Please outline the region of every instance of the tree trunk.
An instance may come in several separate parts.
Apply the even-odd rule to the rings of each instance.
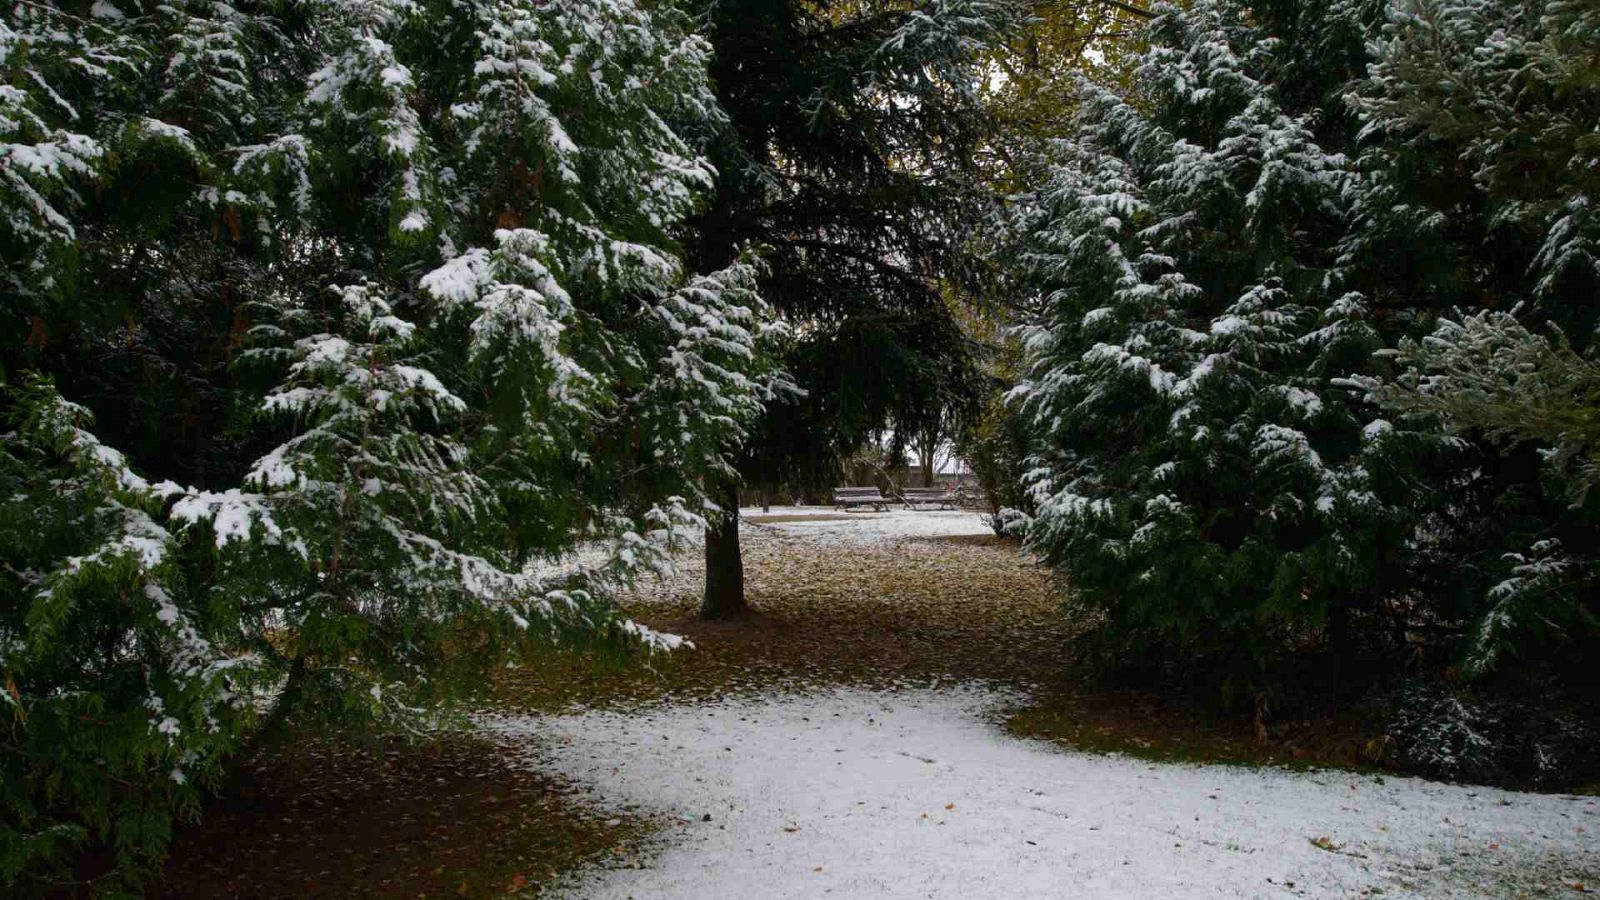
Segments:
[[[705,547],[706,573],[705,588],[700,615],[701,619],[728,619],[743,616],[750,611],[745,597],[741,550],[739,540],[739,508],[738,487],[729,482],[724,487],[719,501],[727,512],[723,518],[707,528]]]
[[[923,483],[921,487],[928,488],[934,487],[936,482],[936,469],[941,430],[936,424],[922,430],[917,441],[917,447],[919,462],[922,468]]]
[[[261,752],[275,748],[288,738],[288,724],[293,711],[303,696],[305,680],[309,677],[309,668],[303,656],[297,656],[291,663],[284,686],[275,700],[272,707],[253,733],[245,741],[240,751],[229,760],[225,780],[225,793],[237,795],[248,787],[252,779],[249,763]]]
[[[1331,697],[1339,699],[1345,687],[1343,682],[1352,654],[1353,643],[1352,638],[1349,606],[1346,597],[1340,596],[1335,598],[1328,612],[1328,639],[1331,658],[1330,665]]]

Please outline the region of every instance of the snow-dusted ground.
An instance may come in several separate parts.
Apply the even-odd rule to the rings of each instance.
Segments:
[[[1469,897],[1572,896],[1578,884],[1593,891],[1600,872],[1600,799],[1530,794],[1343,773],[1160,764],[1076,753],[1004,735],[995,720],[1022,696],[986,684],[958,687],[905,686],[898,690],[830,689],[702,704],[654,705],[631,711],[486,718],[482,725],[538,770],[559,774],[585,790],[598,811],[650,815],[669,824],[639,869],[599,868],[572,875],[564,889],[573,898],[922,898]],[[934,511],[837,514],[826,508],[744,509],[752,550],[771,542],[815,542],[818,554],[850,554],[850,546],[911,538],[989,533],[975,513]]]
[[[840,512],[828,507],[774,507],[765,513],[759,508],[741,509],[743,528],[770,528],[784,534],[803,538],[824,544],[866,543],[907,538],[954,536],[993,535],[992,531],[977,511],[917,509],[891,509],[884,512],[866,511]],[[766,519],[785,519],[767,524]]]
[[[774,506],[764,512],[760,507],[741,507],[741,533],[774,533],[787,537],[795,537],[822,544],[868,544],[912,538],[993,535],[983,515],[975,511],[929,509],[844,512],[825,506]],[[577,571],[581,567],[601,566],[606,560],[609,548],[603,544],[588,541],[558,560],[535,560],[524,569],[524,575],[552,578]],[[696,534],[689,539],[696,543],[703,538]]]
[[[831,896],[896,898],[1453,897],[1566,895],[1600,863],[1600,799],[1516,793],[1333,772],[1306,774],[1232,767],[1171,765],[1073,753],[1001,735],[992,719],[1013,697],[977,685],[954,689],[848,690],[622,713],[491,720],[486,727],[525,751],[531,764],[584,785],[599,808],[659,814],[675,823],[643,868],[594,870],[568,886],[570,896],[590,898],[782,898]]]

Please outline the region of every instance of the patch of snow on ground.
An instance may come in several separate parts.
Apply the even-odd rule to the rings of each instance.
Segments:
[[[955,689],[880,692],[850,689],[628,713],[594,712],[558,717],[498,717],[483,727],[525,754],[530,765],[565,776],[586,789],[601,810],[655,813],[674,823],[644,868],[592,871],[567,887],[571,896],[590,898],[880,897],[885,898],[1128,898],[1303,896],[1478,897],[1570,890],[1600,858],[1600,799],[1526,794],[1354,774],[1147,763],[1125,758],[1083,755],[1004,736],[993,720],[1016,696],[973,684]]]
[[[864,511],[840,512],[828,507],[773,507],[768,513],[756,508],[741,510],[743,529],[769,528],[785,534],[825,544],[875,543],[906,538],[993,535],[982,514],[972,510],[890,509],[884,512]],[[796,521],[762,522],[767,518],[800,519]]]

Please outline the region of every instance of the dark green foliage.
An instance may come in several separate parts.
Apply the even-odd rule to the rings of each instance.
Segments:
[[[0,892],[47,892],[85,847],[98,848],[95,889],[133,886],[160,859],[174,815],[193,809],[197,781],[211,786],[241,742],[266,743],[288,722],[420,729],[434,722],[441,700],[476,686],[484,671],[554,639],[597,640],[625,649],[676,645],[618,616],[611,597],[622,582],[657,568],[708,507],[706,492],[779,383],[764,346],[777,333],[755,288],[761,260],[741,244],[713,269],[688,269],[673,237],[712,185],[714,172],[692,140],[722,125],[707,75],[710,49],[673,5],[585,0],[451,4],[155,3],[122,1],[13,6],[0,26],[0,293],[0,416],[0,663],[5,784],[0,806]],[[591,566],[564,560],[581,541],[595,550]]]
[[[1435,530],[1458,577],[1443,580],[1441,594],[1471,624],[1462,659],[1469,674],[1514,680],[1549,670],[1579,684],[1595,683],[1590,657],[1600,636],[1600,557],[1600,507],[1587,489],[1594,479],[1596,290],[1600,290],[1599,146],[1592,128],[1600,113],[1600,12],[1591,3],[1417,2],[1396,7],[1376,37],[1374,67],[1350,97],[1364,124],[1359,163],[1363,178],[1346,255],[1351,265],[1370,274],[1370,292],[1413,332],[1394,353],[1402,372],[1374,389],[1374,397],[1397,414],[1474,439],[1482,466],[1436,477],[1451,488],[1434,512],[1446,526]]]
[[[1064,148],[1034,215],[1029,263],[1047,306],[1042,323],[1025,336],[1034,370],[1019,393],[1034,424],[1039,460],[1032,489],[1038,511],[1028,543],[1067,576],[1077,601],[1110,612],[1107,634],[1152,652],[1189,655],[1239,692],[1262,687],[1261,673],[1310,633],[1344,629],[1352,616],[1372,610],[1371,581],[1411,519],[1407,506],[1383,489],[1383,445],[1396,439],[1338,380],[1364,370],[1379,343],[1361,296],[1341,286],[1334,257],[1350,175],[1345,159],[1317,143],[1318,113],[1278,87],[1283,59],[1228,3],[1164,10],[1138,73],[1145,94],[1133,99],[1086,87],[1075,141]]]
[[[48,383],[32,376],[9,391],[7,439],[0,453],[0,528],[6,536],[1,564],[6,602],[0,609],[0,651],[4,651],[3,725],[0,729],[0,883],[31,891],[31,876],[53,861],[72,860],[72,851],[91,835],[107,841],[116,860],[133,866],[167,841],[173,810],[196,807],[196,780],[215,777],[221,751],[237,739],[242,719],[232,698],[254,665],[251,658],[227,654],[207,637],[228,631],[239,612],[234,604],[203,602],[175,559],[170,534],[158,523],[160,504],[120,455],[85,430],[92,424],[87,410],[63,402]]]
[[[722,265],[737,244],[751,239],[771,248],[761,293],[796,328],[782,359],[805,395],[770,405],[763,433],[749,445],[742,468],[750,480],[806,488],[834,484],[840,459],[888,429],[898,449],[972,404],[977,384],[973,353],[943,296],[943,282],[972,283],[977,263],[967,243],[987,201],[970,174],[987,125],[973,89],[976,55],[1017,21],[1019,7],[987,0],[947,0],[928,4],[733,0],[711,4],[704,27],[715,51],[713,78],[729,124],[718,132],[709,152],[721,175],[715,204],[693,220],[691,255],[705,267]]]
[[[1210,677],[1227,692],[1288,688],[1313,698],[1367,685],[1411,661],[1481,676],[1512,657],[1511,680],[1552,672],[1580,684],[1593,677],[1580,661],[1595,645],[1593,565],[1585,548],[1600,545],[1590,501],[1574,506],[1571,479],[1588,455],[1593,390],[1581,379],[1597,270],[1591,245],[1592,150],[1577,123],[1593,121],[1593,17],[1572,4],[1208,2],[1161,10],[1132,92],[1085,87],[1082,110],[1026,223],[1034,241],[1029,266],[1043,309],[1027,338],[1033,369],[1021,390],[1038,454],[1030,544],[1065,575],[1077,602],[1108,617],[1102,637],[1149,655],[1156,669]],[[1508,317],[1532,310],[1584,335],[1562,352]],[[1497,309],[1415,343],[1456,303]],[[1571,163],[1585,170],[1567,182],[1555,174]]]

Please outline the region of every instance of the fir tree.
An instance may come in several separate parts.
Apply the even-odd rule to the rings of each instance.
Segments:
[[[4,502],[0,659],[6,706],[0,876],[8,890],[36,891],[84,839],[115,847],[107,884],[131,884],[160,856],[174,811],[194,808],[196,782],[214,785],[242,740],[261,745],[292,720],[418,726],[475,671],[554,638],[605,639],[653,649],[678,642],[617,617],[611,598],[622,582],[669,566],[671,552],[712,506],[706,493],[781,382],[766,349],[778,333],[759,294],[760,249],[738,245],[717,267],[688,268],[673,238],[716,176],[695,142],[723,123],[709,79],[710,48],[676,6],[599,0],[278,5],[128,3],[23,4],[0,27],[0,175],[7,211],[0,238],[6,273]],[[585,567],[564,560],[581,540],[606,551]],[[93,720],[92,737],[63,724]]]
[[[1161,10],[1132,95],[1087,86],[1074,132],[1059,147],[1053,174],[1024,220],[1035,242],[1029,263],[1046,312],[1026,334],[1034,370],[1017,391],[1036,437],[1034,548],[1069,575],[1076,598],[1109,614],[1110,634],[1202,662],[1219,653],[1222,672],[1254,686],[1271,682],[1286,654],[1323,646],[1347,660],[1355,628],[1365,649],[1398,666],[1400,633],[1481,677],[1509,658],[1581,681],[1577,660],[1594,635],[1591,579],[1592,510],[1581,502],[1590,420],[1587,373],[1595,274],[1588,208],[1594,187],[1585,123],[1593,124],[1592,17],[1572,4],[1412,3],[1221,3]],[[1453,321],[1439,314],[1463,303],[1494,309]],[[1515,310],[1552,321],[1548,334],[1514,318]]]
[[[1199,3],[1184,9],[1162,7],[1134,80],[1145,87],[1137,99],[1086,85],[1073,134],[1030,216],[1033,248],[1028,261],[1048,309],[1026,337],[1033,368],[1016,393],[1034,424],[1038,457],[1030,477],[1037,516],[1028,531],[1029,546],[1067,574],[1077,601],[1110,613],[1111,633],[1146,647],[1208,659],[1233,686],[1262,688],[1263,673],[1296,635],[1324,631],[1344,653],[1350,615],[1371,610],[1380,569],[1405,533],[1408,509],[1374,484],[1383,477],[1372,458],[1390,433],[1340,379],[1366,369],[1378,342],[1362,295],[1344,290],[1333,249],[1345,219],[1350,163],[1318,142],[1319,112],[1278,86],[1291,52],[1226,3]]]
[[[1347,266],[1370,273],[1374,297],[1412,327],[1393,353],[1400,369],[1391,378],[1361,381],[1379,401],[1416,427],[1442,427],[1462,438],[1462,459],[1451,472],[1420,470],[1447,488],[1432,516],[1427,546],[1451,562],[1453,577],[1435,582],[1468,627],[1460,659],[1469,674],[1531,677],[1546,673],[1592,685],[1584,655],[1600,635],[1593,585],[1600,562],[1589,549],[1597,541],[1593,484],[1595,309],[1591,299],[1600,283],[1600,225],[1593,208],[1600,186],[1593,128],[1600,109],[1594,62],[1600,50],[1600,16],[1591,4],[1440,1],[1396,4],[1374,30],[1372,70],[1349,97],[1363,121],[1359,180],[1353,193],[1358,220],[1343,248]],[[1400,458],[1395,465],[1418,470],[1415,461]]]
[[[804,393],[787,392],[772,405],[739,466],[746,480],[759,485],[817,489],[835,485],[841,460],[874,437],[890,432],[896,453],[956,407],[970,404],[977,375],[969,345],[942,294],[948,282],[972,283],[975,257],[966,250],[969,229],[988,196],[971,178],[977,142],[986,129],[977,88],[978,62],[1020,20],[1020,6],[991,0],[937,0],[913,3],[737,1],[710,5],[705,30],[715,50],[713,75],[727,123],[712,134],[708,152],[721,174],[714,203],[692,220],[690,252],[701,270],[724,267],[746,241],[770,247],[760,292],[794,328],[782,361]],[[726,511],[709,534],[703,616],[737,617],[746,611],[737,536],[738,481],[729,480],[716,498]]]

